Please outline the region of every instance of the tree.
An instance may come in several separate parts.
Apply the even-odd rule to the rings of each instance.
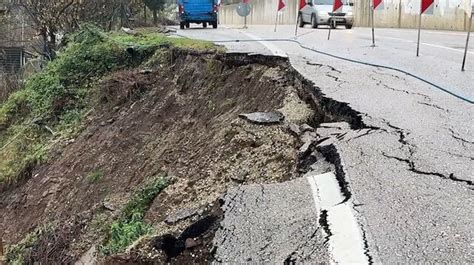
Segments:
[[[166,2],[166,0],[144,0],[145,5],[153,12],[153,23],[156,25],[158,22],[158,16],[157,14],[158,12],[163,10],[165,6]]]
[[[81,0],[21,0],[17,3],[24,11],[27,16],[32,23],[33,28],[37,31],[38,35],[42,38],[43,44],[43,50],[44,56],[52,59],[54,56],[54,51],[56,47],[57,37],[58,32],[66,25],[69,19],[70,13],[74,6],[83,1]]]
[[[57,39],[59,34],[64,34],[77,29],[81,23],[91,23],[106,30],[111,30],[115,25],[128,26],[130,17],[133,16],[131,5],[136,1],[128,0],[29,0],[18,0],[14,5],[21,7],[39,36],[43,39],[43,55],[49,59],[53,59],[57,44]]]

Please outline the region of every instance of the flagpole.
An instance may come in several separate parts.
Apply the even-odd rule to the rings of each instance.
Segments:
[[[278,9],[277,11],[277,15],[275,17],[275,30],[274,28],[273,32],[276,32],[276,24],[278,24]]]
[[[417,49],[416,56],[419,57],[420,40],[421,30],[421,22],[422,16],[421,7],[420,10],[418,25],[418,34],[417,45]]]
[[[277,7],[276,17],[275,22],[274,32],[276,32],[278,20],[278,15],[279,11]]]
[[[465,65],[467,54],[469,43],[471,29],[473,17],[474,15],[474,9],[472,12],[471,10],[471,15],[470,17],[468,29],[466,43],[464,54],[462,65],[462,71],[465,71]]]
[[[298,13],[296,17],[295,30],[295,38],[297,37],[298,27],[299,18],[300,14],[299,10],[298,9]]]
[[[329,41],[330,39],[331,31],[332,27],[331,23],[333,23],[334,16],[332,15],[330,19],[330,22],[327,24],[329,24],[328,39]],[[334,13],[335,11],[334,10],[332,14],[335,14]]]
[[[372,9],[371,16],[372,32],[372,47],[375,47],[375,39],[374,22],[374,14],[375,8],[373,0],[372,3]]]

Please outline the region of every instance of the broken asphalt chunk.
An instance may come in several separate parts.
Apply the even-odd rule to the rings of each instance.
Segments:
[[[187,208],[178,211],[172,214],[168,215],[166,219],[165,218],[165,223],[170,224],[168,225],[174,224],[182,220],[184,220],[200,214],[203,212],[202,209],[198,208]]]
[[[246,114],[240,114],[239,117],[243,118],[251,122],[258,124],[272,124],[281,123],[284,119],[284,115],[280,112],[276,111],[274,112],[257,112]]]
[[[290,123],[288,126],[288,130],[294,135],[292,136],[298,137],[301,133],[300,126],[296,125],[298,124]]]

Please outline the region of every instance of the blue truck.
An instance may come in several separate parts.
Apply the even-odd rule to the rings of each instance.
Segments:
[[[178,0],[180,29],[190,28],[190,23],[194,23],[201,24],[205,29],[208,25],[212,25],[213,28],[217,28],[218,24],[218,0]]]

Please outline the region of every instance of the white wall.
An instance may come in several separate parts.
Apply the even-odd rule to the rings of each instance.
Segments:
[[[423,28],[433,29],[456,30],[467,30],[471,9],[472,11],[471,3],[473,0],[435,0],[433,15],[423,15],[422,20]],[[385,0],[384,9],[375,11],[375,25],[378,27],[388,27],[417,28],[418,12],[420,8],[420,0]],[[278,0],[250,0],[252,7],[252,12],[247,20],[247,24],[274,24]],[[369,26],[370,0],[355,0],[354,13],[356,17],[355,22],[355,26]],[[236,12],[237,5],[226,5],[221,7],[220,12],[220,21],[224,24],[243,24],[244,19],[238,16]],[[296,17],[299,0],[287,0],[288,7],[279,15],[279,23],[284,24],[294,24],[296,21]]]

